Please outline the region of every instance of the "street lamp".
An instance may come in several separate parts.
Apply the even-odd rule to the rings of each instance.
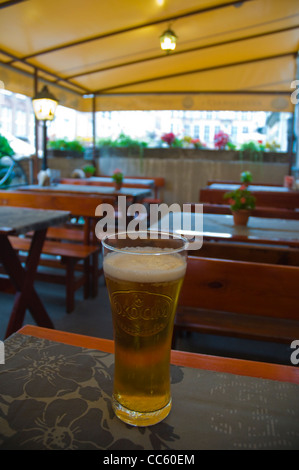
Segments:
[[[43,121],[43,155],[42,170],[47,170],[48,167],[47,162],[47,121],[51,121],[54,119],[56,108],[58,104],[58,100],[49,91],[47,86],[45,85],[42,90],[35,95],[32,100],[33,107],[36,118],[39,121]]]

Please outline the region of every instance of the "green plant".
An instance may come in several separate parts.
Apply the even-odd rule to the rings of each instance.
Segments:
[[[241,182],[244,183],[248,183],[252,181],[252,175],[250,171],[245,171],[241,173]]]
[[[94,175],[96,171],[96,168],[94,166],[90,165],[87,165],[82,168],[85,174],[88,175]]]
[[[259,142],[251,141],[243,143],[240,147],[240,157],[243,158],[243,153],[246,152],[249,154],[250,158],[256,161],[257,160],[261,160],[262,158],[262,154],[263,150]]]
[[[226,145],[227,145],[228,150],[235,150],[237,149],[237,145],[233,143],[230,141],[228,141]]]
[[[8,141],[5,137],[0,134],[0,158],[1,158],[5,156],[13,156],[14,154],[14,152]]]
[[[196,138],[198,139],[193,139],[191,140],[191,144],[197,149],[201,149],[206,147],[206,144],[200,141],[200,139]]]
[[[84,151],[84,147],[81,143],[80,141],[76,140],[69,141],[65,139],[57,139],[53,140],[49,140],[47,144],[48,149],[59,150],[63,150],[74,151],[79,153],[83,153]]]
[[[147,147],[147,143],[143,141],[139,141],[138,139],[134,139],[127,135],[123,133],[121,133],[117,139],[116,142],[116,146],[121,147],[127,147],[133,149],[140,150],[138,149],[143,148]]]
[[[166,133],[162,135],[161,140],[162,142],[166,143],[169,147],[173,147],[180,148],[184,147],[185,139],[179,139],[174,133],[170,132],[171,133]]]
[[[122,183],[123,179],[123,174],[121,170],[119,169],[115,169],[113,173],[112,178],[116,183]]]
[[[279,151],[280,147],[280,145],[274,140],[271,142],[267,142],[265,146],[265,148],[266,150],[274,152]]]
[[[230,206],[231,210],[235,212],[235,211],[244,210],[251,210],[255,208],[256,197],[252,196],[251,192],[247,190],[246,186],[242,185],[234,191],[228,192],[224,194],[224,199],[229,201]]]
[[[105,138],[101,138],[97,140],[97,146],[100,147],[115,147],[116,145],[116,141],[109,137]]]

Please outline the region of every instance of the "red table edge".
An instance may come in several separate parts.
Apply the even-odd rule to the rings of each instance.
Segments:
[[[229,373],[239,375],[299,384],[299,367],[282,365],[278,364],[252,361],[240,359],[206,355],[182,351],[171,350],[171,363],[175,365],[199,369],[209,370],[222,373]],[[114,341],[105,339],[88,336],[30,325],[25,325],[16,333],[32,336],[70,345],[99,350],[109,353],[114,353]]]

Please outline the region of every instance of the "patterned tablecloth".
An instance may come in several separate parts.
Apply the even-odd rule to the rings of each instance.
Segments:
[[[121,422],[114,414],[111,407],[114,356],[104,352],[66,345],[16,333],[5,342],[5,364],[0,364],[0,449],[69,449],[146,450],[255,449],[299,449],[299,385],[176,366],[171,366],[173,408],[164,422],[145,428],[132,427]]]

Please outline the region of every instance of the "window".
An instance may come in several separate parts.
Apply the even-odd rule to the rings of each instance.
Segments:
[[[194,138],[198,139],[200,134],[200,129],[198,125],[195,125],[193,130],[193,134]]]
[[[243,127],[242,132],[245,133],[243,134],[248,133],[248,127]]]
[[[4,105],[1,109],[1,115],[0,113],[1,119],[1,127],[3,130],[8,132],[12,132],[12,111],[11,107],[5,106]]]
[[[189,136],[190,134],[190,125],[185,125],[184,128],[184,132],[186,136]]]
[[[209,126],[205,126],[204,131],[204,138],[205,142],[209,142],[210,140],[210,128]]]
[[[20,137],[25,137],[26,135],[26,124],[27,122],[26,117],[26,113],[22,110],[18,110],[16,113],[16,135]]]
[[[231,130],[232,134],[232,137],[237,137],[238,129],[236,126],[232,126],[232,132]]]

